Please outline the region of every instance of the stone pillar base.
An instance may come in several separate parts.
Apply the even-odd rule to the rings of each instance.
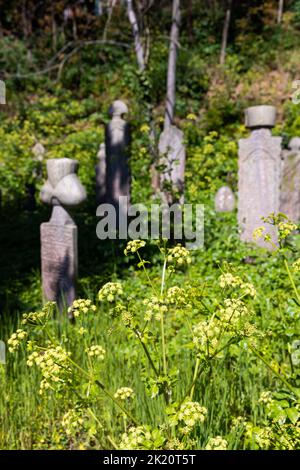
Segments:
[[[75,287],[77,275],[77,226],[73,224],[59,225],[48,222],[41,224],[41,257],[42,279],[44,301],[56,301],[60,311],[65,307],[70,306],[75,299]]]

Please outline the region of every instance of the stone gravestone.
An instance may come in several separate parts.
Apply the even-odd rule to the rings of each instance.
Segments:
[[[241,240],[248,242],[253,242],[253,231],[258,227],[265,225],[260,218],[265,217],[273,213],[278,213],[279,209],[279,198],[281,167],[281,137],[273,137],[270,129],[275,126],[276,110],[273,106],[255,106],[246,109],[245,116],[246,119],[245,124],[250,129],[251,133],[250,137],[239,140],[239,160],[238,183],[238,222],[241,229]],[[275,229],[271,225],[266,224],[266,229],[276,243],[277,238]],[[270,245],[260,239],[255,242],[262,247],[270,248]]]
[[[160,163],[165,167],[161,175],[161,190],[164,196],[163,197],[168,204],[171,204],[175,202],[184,203],[184,183],[185,163],[186,155],[185,146],[183,143],[184,137],[183,132],[174,125],[170,125],[160,134],[159,145]],[[175,198],[173,193],[176,193]]]
[[[78,161],[67,158],[49,159],[47,162],[47,168],[48,178],[41,190],[40,197],[43,202],[52,205],[52,214],[49,222],[41,224],[41,257],[43,293],[46,301],[56,301],[61,311],[65,306],[70,306],[75,298],[75,287],[77,275],[78,254],[77,253],[77,227],[68,210],[70,208],[79,204],[86,199],[86,193],[76,174],[78,169]]]
[[[6,86],[4,81],[0,80],[0,104],[6,104]]]
[[[96,196],[97,204],[101,204],[106,202],[106,155],[105,144],[101,142],[97,156],[98,158],[98,162],[96,166]]]
[[[231,212],[234,210],[235,206],[235,197],[233,192],[230,187],[226,186],[222,186],[217,192],[215,198],[215,211],[218,212]]]
[[[129,112],[125,103],[119,100],[115,100],[112,104],[109,110],[111,120],[107,125],[105,129],[106,172],[106,191],[105,202],[111,204],[115,207],[117,215],[117,221],[120,211],[127,217],[127,210],[130,200],[130,182],[131,176],[128,161],[130,140],[130,126],[122,117]],[[122,196],[122,200],[118,199]],[[123,203],[127,200],[127,204]]]
[[[296,223],[300,221],[300,137],[295,137],[290,140],[288,150],[284,150],[282,153],[283,161],[280,197],[280,211],[287,215],[289,219]]]

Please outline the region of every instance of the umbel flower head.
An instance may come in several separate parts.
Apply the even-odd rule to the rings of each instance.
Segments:
[[[25,324],[32,325],[43,324],[52,316],[56,303],[54,302],[47,302],[44,306],[41,311],[37,312],[32,312],[23,314],[21,323],[23,324],[21,325],[27,325]]]
[[[123,289],[121,283],[117,282],[108,282],[99,290],[98,297],[100,301],[104,301],[113,302],[120,296],[123,294]]]
[[[115,392],[114,396],[115,398],[123,401],[129,399],[133,399],[135,396],[133,389],[128,387],[121,387]]]
[[[87,299],[78,299],[73,302],[73,304],[68,308],[68,312],[71,313],[76,318],[91,312],[95,312],[96,310],[96,306],[92,304],[91,300]]]
[[[205,448],[205,450],[227,450],[228,442],[220,436],[217,436],[213,438],[210,438]]]
[[[170,410],[169,422],[171,426],[175,426],[179,424],[185,425],[180,429],[183,434],[187,434],[191,432],[195,425],[199,423],[203,423],[206,417],[207,413],[207,408],[203,407],[197,402],[186,400],[180,405],[179,409],[175,410]]]
[[[57,346],[44,350],[36,350],[28,356],[27,364],[30,368],[35,364],[41,371],[43,378],[40,385],[40,394],[42,394],[46,389],[53,388],[55,384],[61,385],[64,384],[71,383],[71,370],[68,358],[72,353],[65,351],[61,346]]]
[[[124,251],[125,256],[129,256],[127,255],[131,253],[136,253],[138,250],[146,245],[146,242],[143,240],[137,239],[128,242],[126,247]]]
[[[167,313],[168,309],[167,304],[166,306],[164,300],[156,296],[152,296],[150,299],[144,299],[143,304],[146,305],[146,311],[144,316],[144,320],[146,321],[150,321],[153,317],[157,320],[160,321],[163,316]]]
[[[69,436],[75,436],[80,433],[80,432],[84,426],[84,417],[81,410],[70,409],[67,413],[64,414],[64,415],[61,423],[68,437]]]
[[[16,351],[21,343],[27,336],[27,332],[21,329],[18,329],[16,332],[11,335],[7,342],[9,346],[8,350],[12,353]]]
[[[104,359],[106,352],[104,348],[102,346],[98,345],[93,345],[91,346],[85,350],[89,357],[94,357],[100,360],[104,360]]]
[[[238,276],[234,276],[232,273],[228,272],[222,274],[219,279],[219,284],[221,288],[238,288],[241,290],[241,294],[244,295],[250,295],[251,297],[255,297],[256,295],[256,291],[252,283],[246,282],[245,282]]]
[[[167,260],[169,264],[182,266],[186,264],[190,264],[192,260],[189,251],[184,247],[180,244],[178,244],[174,247],[168,249],[167,254]]]

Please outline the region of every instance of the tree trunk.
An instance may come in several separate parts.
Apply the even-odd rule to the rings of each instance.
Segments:
[[[166,111],[165,114],[164,129],[168,128],[173,122],[175,110],[175,97],[176,75],[176,71],[177,51],[179,34],[180,14],[180,0],[173,0],[172,17],[172,26],[170,36],[170,43],[168,64],[167,83]]]
[[[277,19],[277,23],[280,24],[282,20],[283,10],[284,4],[284,0],[279,0],[278,7]]]
[[[232,0],[229,0],[227,6],[224,24],[223,26],[222,39],[221,49],[220,58],[220,64],[224,66],[225,61],[227,44],[228,40],[228,34],[230,23],[232,4]]]
[[[131,24],[134,38],[135,49],[138,65],[140,71],[144,71],[145,67],[144,52],[143,44],[142,43],[139,29],[136,14],[133,7],[132,2],[132,0],[127,0],[127,13],[130,24]]]

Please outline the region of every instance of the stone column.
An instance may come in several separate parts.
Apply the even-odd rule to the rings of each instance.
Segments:
[[[218,212],[231,212],[234,210],[235,206],[235,197],[233,192],[230,187],[226,186],[222,186],[217,192],[215,198],[215,211]]]
[[[241,239],[246,242],[253,242],[253,232],[257,227],[265,225],[260,218],[265,217],[273,213],[279,213],[279,195],[281,168],[281,137],[273,137],[271,133],[271,128],[275,126],[276,110],[273,106],[254,106],[245,110],[245,123],[252,133],[249,138],[239,140],[239,160],[238,183],[238,221],[241,231]],[[267,223],[266,228],[271,235],[273,240],[277,242],[276,231]],[[259,239],[256,243],[264,247],[270,248],[270,245]]]
[[[105,202],[112,204],[115,208],[118,216],[120,211],[127,215],[127,207],[130,201],[130,171],[128,162],[130,139],[130,126],[122,117],[129,112],[125,102],[118,100],[113,102],[109,110],[111,120],[107,125],[105,129],[106,172],[106,191]],[[122,195],[123,201],[127,201],[126,207],[120,206],[121,202],[118,200]]]
[[[184,135],[182,131],[174,125],[170,125],[160,134],[158,149],[159,147],[160,163],[165,167],[160,177],[161,189],[164,201],[170,204],[175,202],[184,203],[184,181],[185,169],[186,151],[184,143]]]
[[[78,169],[78,161],[67,158],[49,159],[47,162],[47,168],[48,178],[41,190],[40,196],[42,201],[52,205],[53,209],[49,222],[41,224],[41,259],[43,294],[45,301],[56,301],[60,310],[71,305],[75,298],[75,289],[77,274],[78,259],[77,246],[77,227],[69,211],[69,209],[79,204],[86,199],[86,193],[76,174]]]
[[[289,143],[288,150],[284,150],[282,153],[283,162],[280,197],[280,211],[287,215],[289,219],[296,223],[300,221],[300,137],[293,137]]]
[[[96,166],[96,198],[97,204],[101,204],[106,202],[106,155],[105,144],[101,142],[97,156],[98,158],[98,162]]]

